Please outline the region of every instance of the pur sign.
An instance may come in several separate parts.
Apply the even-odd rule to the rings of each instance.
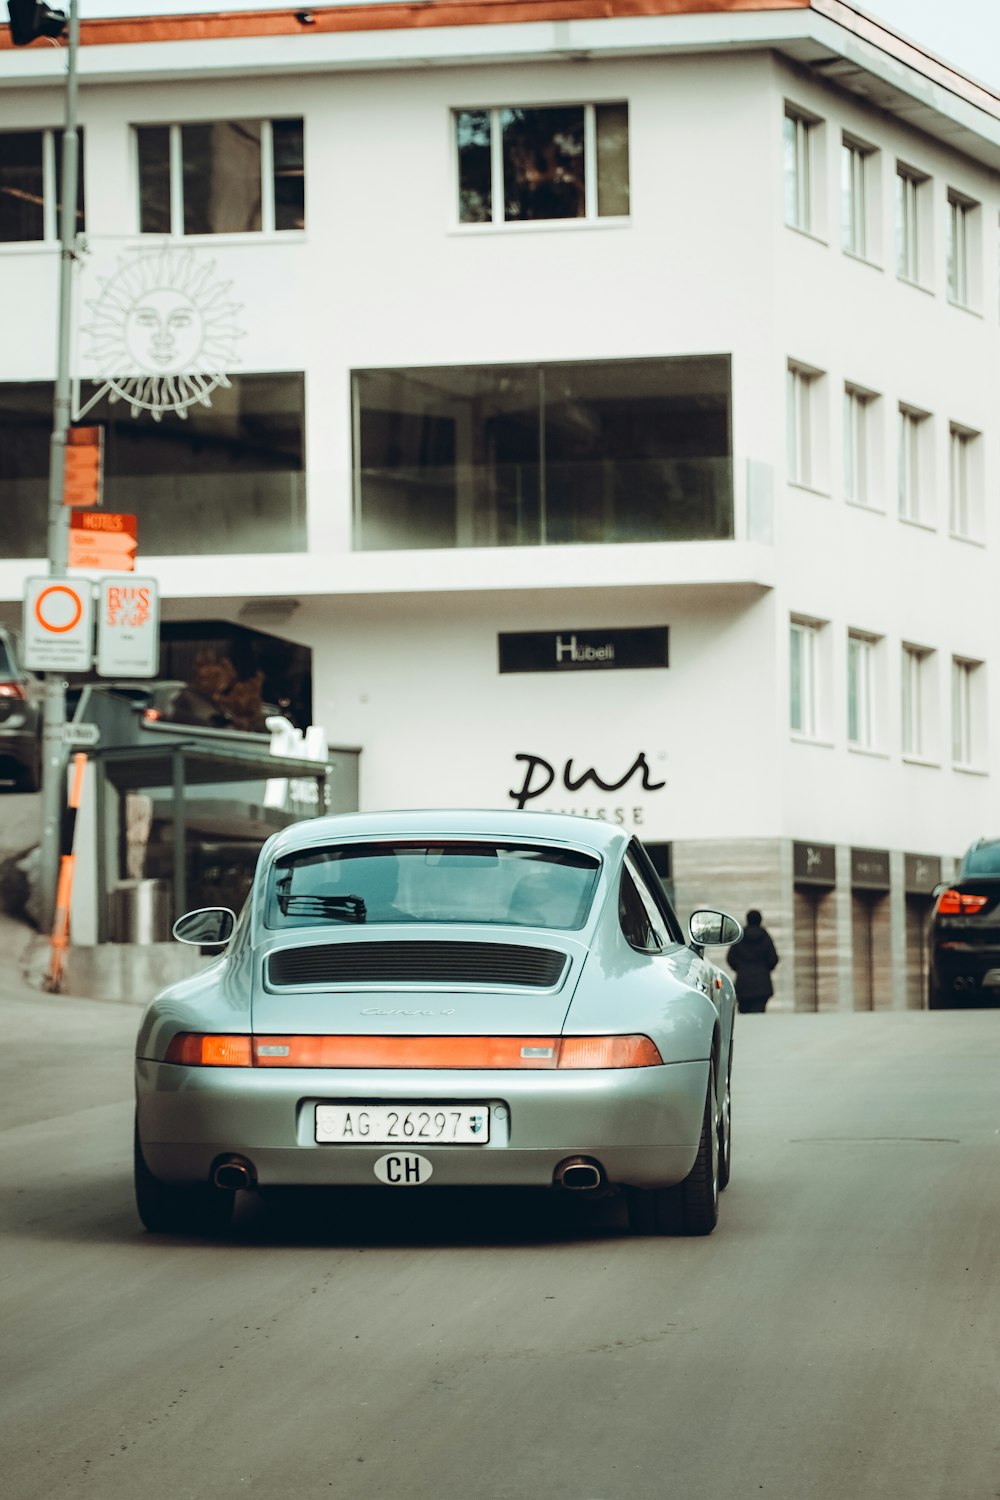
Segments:
[[[655,779],[645,754],[640,752],[622,776],[604,779],[593,766],[577,773],[572,759],[565,760],[559,778],[562,790],[574,795],[590,783],[595,789],[596,805],[547,806],[544,810],[567,812],[596,817],[620,824],[641,825],[644,821],[644,804],[611,806],[598,794],[619,792],[629,783],[647,793],[660,791],[668,785],[665,779]],[[508,795],[520,811],[528,804],[546,794],[561,796],[561,792],[550,792],[557,780],[557,767],[540,755],[518,753],[514,760],[524,763],[525,769],[521,785],[509,790]]]

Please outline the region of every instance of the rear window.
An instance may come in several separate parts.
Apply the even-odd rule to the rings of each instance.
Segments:
[[[448,841],[431,844],[406,841],[338,845],[291,854],[277,860],[270,871],[265,920],[272,929],[326,924],[453,923],[536,926],[559,930],[579,929],[587,920],[600,868],[599,858],[583,852],[517,843]]]
[[[1000,875],[1000,841],[973,846],[966,854],[962,863],[962,875]]]
[[[17,679],[18,674],[5,643],[0,639],[0,679],[7,681],[13,681]]]

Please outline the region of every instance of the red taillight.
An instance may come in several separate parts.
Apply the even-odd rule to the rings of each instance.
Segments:
[[[559,1037],[413,1037],[310,1035],[281,1035],[259,1036],[180,1033],[169,1044],[165,1061],[192,1066],[250,1066],[280,1068],[315,1068],[472,1069],[485,1070],[620,1069],[662,1065],[662,1058],[653,1041],[642,1035]]]
[[[247,1035],[179,1033],[170,1041],[165,1058],[167,1062],[198,1066],[253,1066],[251,1038]]]
[[[0,697],[12,698],[25,701],[25,694],[20,684],[16,682],[0,682]]]
[[[937,912],[941,915],[972,915],[980,911],[988,902],[988,896],[965,893],[953,888],[949,888],[942,893],[938,899]]]
[[[162,716],[161,711],[152,707],[147,707],[142,712],[142,719],[149,722],[153,722],[159,720]]]

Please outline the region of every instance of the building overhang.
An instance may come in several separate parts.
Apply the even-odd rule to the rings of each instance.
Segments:
[[[775,548],[762,541],[639,542],[509,548],[463,548],[348,553],[337,556],[335,567],[326,553],[229,555],[221,568],[217,556],[187,555],[143,558],[143,568],[159,580],[164,619],[189,617],[192,609],[210,601],[216,611],[222,606],[233,619],[246,603],[280,593],[286,616],[314,601],[381,596],[437,595],[579,591],[658,589],[768,592],[776,586],[778,565]],[[24,562],[0,562],[0,600],[18,600],[23,590]],[[180,609],[171,616],[174,601]],[[16,604],[6,614],[16,615]]]
[[[989,166],[1000,167],[1000,96],[842,0],[420,0],[410,4],[394,0],[221,14],[183,14],[163,2],[164,13],[125,20],[93,20],[82,23],[79,71],[82,85],[138,83],[517,63],[675,56],[715,51],[772,51]],[[0,27],[0,86],[61,86],[65,69],[61,49],[46,42],[14,49],[6,27]]]

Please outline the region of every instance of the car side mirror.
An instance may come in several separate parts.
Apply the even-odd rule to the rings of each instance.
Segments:
[[[742,935],[742,926],[735,918],[719,911],[708,909],[700,909],[691,914],[688,925],[691,944],[700,947],[730,945],[738,941]]]
[[[172,925],[173,936],[180,942],[196,946],[220,947],[226,945],[232,937],[236,923],[236,914],[229,908],[214,907],[195,910],[183,915]]]

